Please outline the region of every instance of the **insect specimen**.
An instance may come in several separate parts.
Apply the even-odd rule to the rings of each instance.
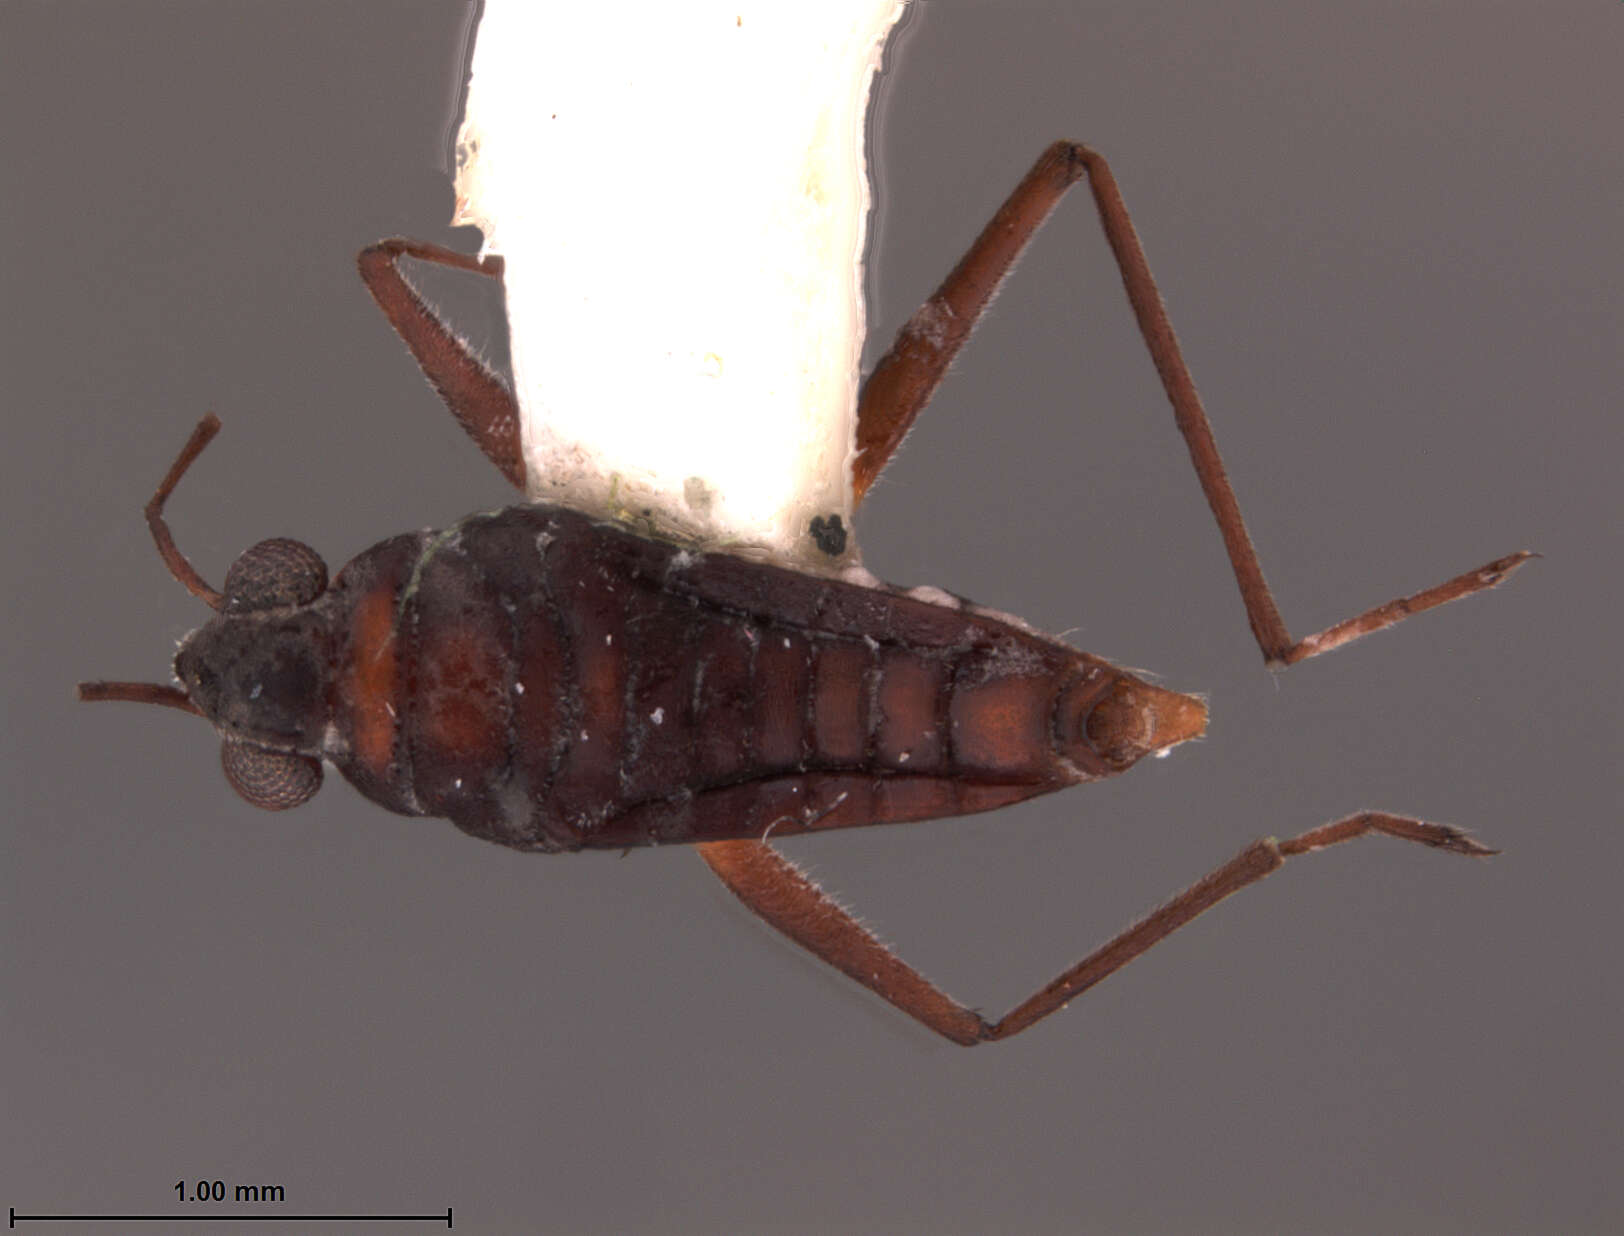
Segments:
[[[172,575],[218,614],[183,643],[174,666],[181,685],[84,683],[82,697],[167,704],[207,717],[220,733],[226,778],[247,801],[272,810],[295,806],[318,789],[325,759],[368,797],[400,814],[445,816],[474,836],[538,853],[691,842],[729,888],[767,922],[932,1029],[961,1045],[1008,1037],[1052,1012],[1212,905],[1300,854],[1375,832],[1474,857],[1493,853],[1455,828],[1382,813],[1359,813],[1285,841],[1261,840],[998,1019],[988,1022],[913,971],[770,847],[766,837],[971,813],[1117,773],[1205,730],[1203,701],[1162,688],[1019,623],[933,590],[902,592],[836,574],[801,573],[651,537],[556,506],[521,506],[382,542],[353,559],[331,583],[316,552],[292,540],[264,541],[242,554],[216,592],[177,550],[161,512],[169,494],[220,425],[212,416],[199,425],[145,509],[156,544]],[[1026,242],[1070,186],[1087,179],[1136,316],[1225,542],[1253,631],[1269,665],[1285,666],[1502,581],[1530,555],[1516,553],[1293,642],[1264,581],[1206,420],[1115,183],[1103,159],[1083,145],[1061,141],[1045,152],[868,378],[860,395],[854,491],[859,502],[896,449]],[[367,286],[462,426],[509,481],[526,485],[513,396],[419,298],[398,270],[407,257],[500,278],[502,263],[399,239],[367,248],[358,261]],[[808,534],[834,542],[829,525]]]

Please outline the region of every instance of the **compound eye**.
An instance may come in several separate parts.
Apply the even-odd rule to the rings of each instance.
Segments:
[[[224,586],[225,608],[229,613],[305,605],[319,597],[326,587],[328,578],[325,563],[315,551],[301,542],[287,538],[273,538],[258,543],[239,555],[227,573]]]
[[[250,804],[268,810],[285,810],[302,804],[315,794],[321,785],[323,777],[321,761],[313,757],[265,748],[229,738],[222,741],[221,760],[226,778],[234,790]]]

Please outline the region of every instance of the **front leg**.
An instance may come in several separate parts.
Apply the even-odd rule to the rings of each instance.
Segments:
[[[455,418],[495,466],[521,492],[525,490],[527,477],[522,448],[520,413],[513,393],[422,299],[399,272],[399,259],[407,257],[500,279],[505,265],[500,257],[480,259],[433,244],[397,238],[378,242],[359,253],[357,261],[360,275],[377,302]]]
[[[1267,838],[1259,841],[1050,982],[994,1023],[946,994],[902,960],[793,865],[763,841],[706,842],[698,847],[701,857],[746,906],[780,932],[941,1036],[964,1046],[1011,1037],[1054,1012],[1229,895],[1271,874],[1289,858],[1376,832],[1474,858],[1495,854],[1456,828],[1377,812],[1362,812],[1282,842]]]

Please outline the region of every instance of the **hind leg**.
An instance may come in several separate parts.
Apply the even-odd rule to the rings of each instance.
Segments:
[[[1061,141],[1049,147],[1000,208],[944,282],[907,323],[865,383],[860,396],[854,488],[858,501],[864,496],[934,392],[1001,282],[1040,225],[1071,186],[1086,177],[1138,325],[1173,409],[1174,416],[1229,555],[1253,635],[1270,666],[1284,666],[1315,656],[1426,610],[1498,585],[1533,554],[1522,552],[1507,555],[1426,590],[1382,604],[1300,640],[1293,641],[1266,582],[1204,410],[1117,185],[1103,157],[1081,144]]]

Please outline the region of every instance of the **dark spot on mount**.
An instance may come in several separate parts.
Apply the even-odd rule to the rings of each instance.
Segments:
[[[812,518],[809,529],[811,537],[819,550],[832,557],[837,557],[845,551],[847,543],[847,532],[838,513],[827,517],[817,516]]]

